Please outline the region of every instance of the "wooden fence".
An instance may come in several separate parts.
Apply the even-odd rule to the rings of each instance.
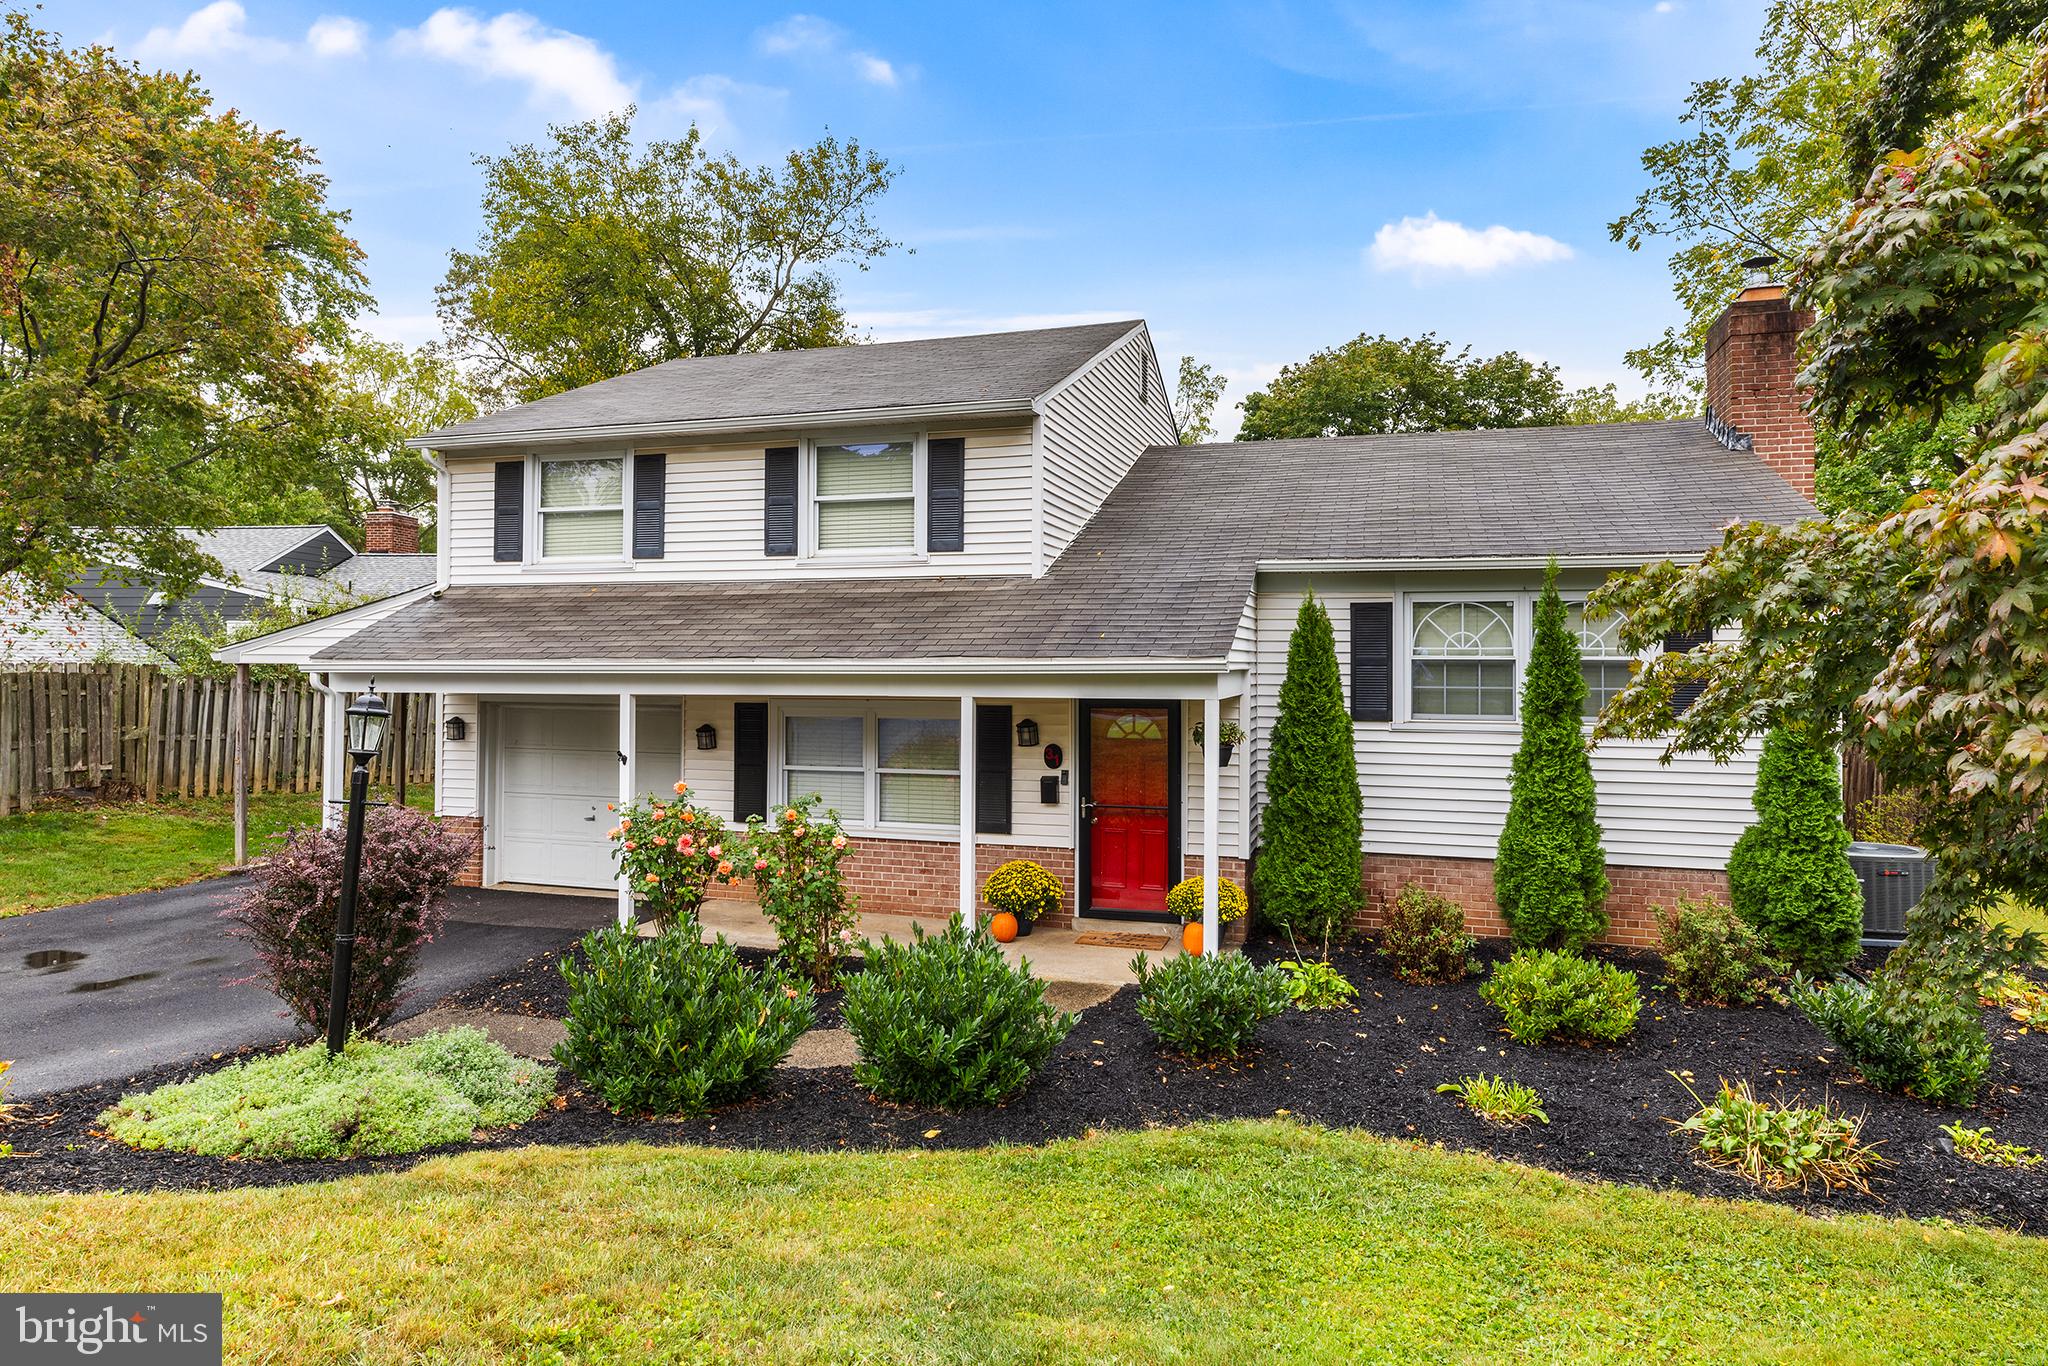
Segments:
[[[0,673],[0,815],[26,809],[53,791],[140,795],[150,800],[230,794],[233,790],[232,680],[172,675],[152,665],[90,663]],[[252,681],[248,686],[248,783],[250,792],[319,792],[321,785],[325,699],[303,679]],[[392,784],[400,771],[399,720],[404,720],[403,774],[407,783],[430,783],[433,777],[435,708],[431,694],[393,695],[394,729],[372,767],[372,783]]]

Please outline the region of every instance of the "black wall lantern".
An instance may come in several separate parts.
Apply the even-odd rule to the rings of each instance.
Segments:
[[[701,751],[711,751],[717,749],[717,733],[715,727],[708,722],[699,726],[695,732],[696,748]]]
[[[1033,748],[1039,744],[1039,728],[1034,719],[1026,718],[1016,722],[1017,743],[1020,748]]]
[[[463,741],[466,737],[466,722],[464,718],[451,715],[444,720],[444,735],[447,740],[457,742]]]

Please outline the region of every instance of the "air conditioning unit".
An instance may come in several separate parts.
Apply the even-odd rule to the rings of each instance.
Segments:
[[[1852,842],[1848,850],[1849,860],[1863,891],[1863,943],[1892,946],[1904,938],[1907,913],[1920,901],[1934,873],[1934,859],[1926,850],[1911,846],[1868,842]]]

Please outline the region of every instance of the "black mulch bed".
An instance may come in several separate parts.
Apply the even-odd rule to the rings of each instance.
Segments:
[[[702,1120],[678,1122],[613,1117],[569,1082],[566,1108],[460,1149],[626,1141],[808,1150],[962,1148],[999,1142],[1036,1143],[1092,1131],[1279,1115],[1490,1153],[1578,1176],[1717,1196],[1761,1198],[1818,1210],[1936,1216],[2030,1230],[2048,1228],[2048,1164],[2016,1171],[1983,1168],[1942,1151],[1938,1126],[1959,1116],[2005,1140],[2048,1150],[2048,1038],[1993,1014],[1995,1069],[1978,1108],[1955,1113],[1864,1087],[1803,1018],[1785,1006],[1685,1009],[1660,987],[1653,957],[1615,955],[1644,974],[1647,1001],[1635,1035],[1621,1047],[1519,1047],[1497,1032],[1497,1014],[1476,997],[1477,977],[1454,987],[1413,987],[1392,979],[1371,949],[1359,945],[1334,955],[1362,997],[1353,1010],[1286,1014],[1264,1028],[1261,1051],[1233,1066],[1195,1067],[1161,1055],[1135,1014],[1132,988],[1088,1011],[1029,1090],[1008,1106],[954,1115],[880,1105],[855,1086],[849,1068],[779,1072],[764,1095]],[[1709,1096],[1720,1076],[1751,1079],[1763,1093],[1831,1099],[1869,1117],[1863,1134],[1889,1159],[1872,1199],[1851,1193],[1765,1195],[1738,1178],[1700,1166],[1666,1120],[1691,1113],[1691,1100],[1672,1071]],[[328,1163],[226,1160],[133,1151],[92,1136],[93,1118],[124,1091],[143,1089],[206,1069],[185,1067],[44,1098],[29,1107],[55,1118],[6,1130],[5,1137],[33,1156],[0,1161],[0,1188],[19,1190],[206,1188],[279,1184],[409,1167],[421,1156]],[[1434,1087],[1480,1071],[1503,1073],[1537,1088],[1552,1123],[1505,1131],[1488,1127]],[[559,977],[549,955],[499,984],[460,993],[445,1003],[550,1013],[561,1009]],[[1288,956],[1284,945],[1254,941],[1255,957]]]

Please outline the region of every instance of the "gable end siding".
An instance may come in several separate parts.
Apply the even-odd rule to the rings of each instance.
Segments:
[[[1102,356],[1064,388],[1042,401],[1040,431],[1042,470],[1042,544],[1045,563],[1049,565],[1071,544],[1147,446],[1175,444],[1177,435],[1163,383],[1155,372],[1148,383],[1144,377],[1154,366],[1150,334],[1142,328]]]

